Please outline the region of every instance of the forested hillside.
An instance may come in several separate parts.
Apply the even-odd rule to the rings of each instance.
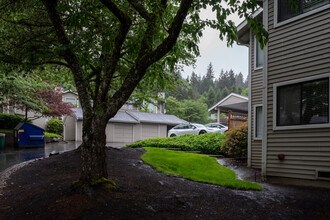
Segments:
[[[169,114],[173,114],[190,122],[200,123],[204,124],[210,122],[208,109],[232,92],[248,96],[248,77],[245,81],[242,73],[235,74],[233,70],[221,70],[220,74],[216,74],[211,62],[206,69],[206,74],[192,72],[185,80],[179,71],[175,73],[182,81],[182,83],[171,91],[166,93],[166,112]],[[220,75],[217,77],[214,75]]]

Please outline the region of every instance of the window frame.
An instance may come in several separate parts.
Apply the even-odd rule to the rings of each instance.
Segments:
[[[65,102],[68,103],[73,104],[71,105],[76,105],[77,103],[77,99],[72,97],[65,97]],[[74,100],[75,104],[72,103],[66,100],[70,99]]]
[[[261,66],[257,66],[257,40],[255,35],[254,38],[254,70],[259,70],[263,69],[263,63]],[[263,54],[262,56],[262,60],[264,58]],[[263,62],[264,64],[264,59]]]
[[[330,86],[330,73],[326,73],[326,74],[317,75],[309,77],[305,77],[300,79],[291,80],[283,82],[273,84],[273,130],[292,130],[301,129],[322,128],[329,128],[330,126],[330,105],[329,108],[328,112],[329,118],[329,122],[327,123],[317,124],[313,124],[295,125],[277,126],[277,88],[283,86],[290,85],[312,81],[324,78],[328,78],[329,80],[329,88]],[[330,101],[330,88],[329,90],[329,103]]]
[[[311,10],[301,14],[288,19],[280,22],[278,22],[278,9],[279,5],[278,1],[280,0],[274,0],[274,28],[279,27],[286,24],[299,20],[303,18],[319,12],[327,9],[330,8],[330,3],[320,7],[312,9]]]
[[[256,104],[258,105],[254,105],[254,127],[253,131],[254,129],[254,134],[253,136],[254,140],[262,140],[262,135],[264,134],[261,134],[261,137],[257,137],[256,133],[257,135],[257,111],[256,111],[258,107],[261,107],[262,109],[262,115],[263,113],[263,105],[261,104]],[[263,120],[263,115],[262,118]],[[261,123],[263,123],[262,121]]]

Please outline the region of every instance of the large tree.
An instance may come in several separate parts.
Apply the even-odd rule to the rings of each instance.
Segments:
[[[220,1],[208,0],[199,1],[195,0],[89,0],[1,0],[0,8],[1,12],[0,35],[0,60],[4,63],[9,63],[13,66],[28,70],[41,65],[61,65],[68,68],[72,74],[78,92],[83,113],[83,135],[81,148],[82,164],[81,183],[87,186],[96,180],[107,176],[105,147],[106,141],[105,130],[108,120],[115,115],[120,108],[130,97],[134,91],[143,92],[145,88],[153,90],[156,86],[160,88],[165,86],[165,81],[171,78],[171,73],[177,68],[177,64],[191,64],[199,53],[197,45],[203,29],[207,25],[219,30],[219,35],[222,40],[226,35],[228,43],[232,44],[236,38],[236,28],[233,22],[227,19],[229,15],[236,12],[246,18],[256,32],[259,40],[265,43],[267,34],[258,21],[253,19],[251,15],[256,9],[256,0],[240,2],[226,0],[227,6],[221,6]],[[201,20],[199,16],[200,9],[210,6],[217,16],[217,20]]]

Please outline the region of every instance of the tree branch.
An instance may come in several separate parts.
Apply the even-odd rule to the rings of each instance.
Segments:
[[[116,69],[118,61],[119,61],[122,47],[125,41],[127,34],[132,23],[132,22],[129,16],[122,12],[112,1],[106,0],[100,0],[119,20],[121,22],[117,35],[115,39],[113,51],[112,51],[104,69],[105,75],[102,85],[101,90],[101,94],[99,98],[97,103],[101,103],[105,100],[107,99],[108,93],[113,75]]]
[[[129,23],[130,18],[121,10],[120,11],[120,7],[119,9],[116,4],[115,4],[110,0],[100,0],[100,2],[104,5],[118,18],[121,23]]]
[[[135,87],[141,80],[145,74],[148,67],[159,60],[169,52],[173,47],[175,45],[180,33],[184,21],[192,4],[193,0],[182,0],[180,6],[169,30],[169,35],[165,39],[155,50],[143,53],[141,49],[140,53],[144,55],[141,57],[139,56],[130,70],[122,85],[120,89],[116,91],[112,98],[108,100],[107,117],[113,117],[114,115],[130,96],[133,92]],[[143,49],[143,46],[140,47]]]
[[[77,90],[80,98],[83,111],[84,115],[88,116],[92,114],[92,111],[88,89],[88,83],[84,80],[83,75],[83,71],[76,55],[71,48],[71,43],[66,34],[60,17],[57,8],[57,1],[51,0],[42,0],[42,1],[46,8],[49,17],[54,27],[54,29],[59,41],[65,48],[63,55],[64,58],[68,64],[72,72],[74,77]]]
[[[141,62],[144,63],[145,60],[146,65],[149,66],[153,63],[157,61],[167,54],[173,47],[176,43],[182,28],[183,23],[188,13],[188,11],[192,4],[193,0],[183,0],[180,5],[180,7],[174,19],[168,32],[169,34],[161,44],[153,51],[142,58]]]
[[[151,15],[150,14],[143,6],[144,5],[138,4],[136,0],[128,0],[128,1],[133,7],[140,15],[142,17],[146,20],[150,20],[151,19]]]

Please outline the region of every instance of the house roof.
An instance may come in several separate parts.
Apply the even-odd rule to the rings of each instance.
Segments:
[[[179,118],[173,115],[161,114],[150,113],[142,112],[131,111],[127,111],[125,112],[117,112],[117,113],[114,117],[109,120],[109,122],[128,123],[135,123],[133,124],[145,123],[160,124],[175,125],[183,123],[186,123],[186,121]],[[82,108],[72,108],[73,112],[73,116],[78,120],[82,120],[83,118]]]
[[[66,91],[62,91],[64,92],[61,94],[66,94],[71,93],[77,96],[78,96],[78,93],[74,92],[70,90]]]
[[[245,20],[237,26],[237,35],[238,39],[237,43],[240,44],[245,45],[249,43],[250,39],[250,29],[248,24],[246,20]],[[258,10],[253,13],[252,17],[255,18],[257,17],[258,19],[262,20],[263,9],[260,7]]]
[[[188,122],[182,119],[181,119],[174,115],[160,114],[150,113],[134,111],[127,111],[126,113],[137,119],[141,122],[148,123],[162,124],[175,125],[183,123],[184,123]]]
[[[247,104],[248,100],[248,97],[246,96],[235,93],[230,93],[230,94],[216,104],[209,109],[207,110],[210,111],[217,109],[215,108],[222,106],[220,107],[225,106],[220,104],[224,104],[224,102],[232,97],[236,97],[242,100],[242,101],[236,103],[246,102]]]

